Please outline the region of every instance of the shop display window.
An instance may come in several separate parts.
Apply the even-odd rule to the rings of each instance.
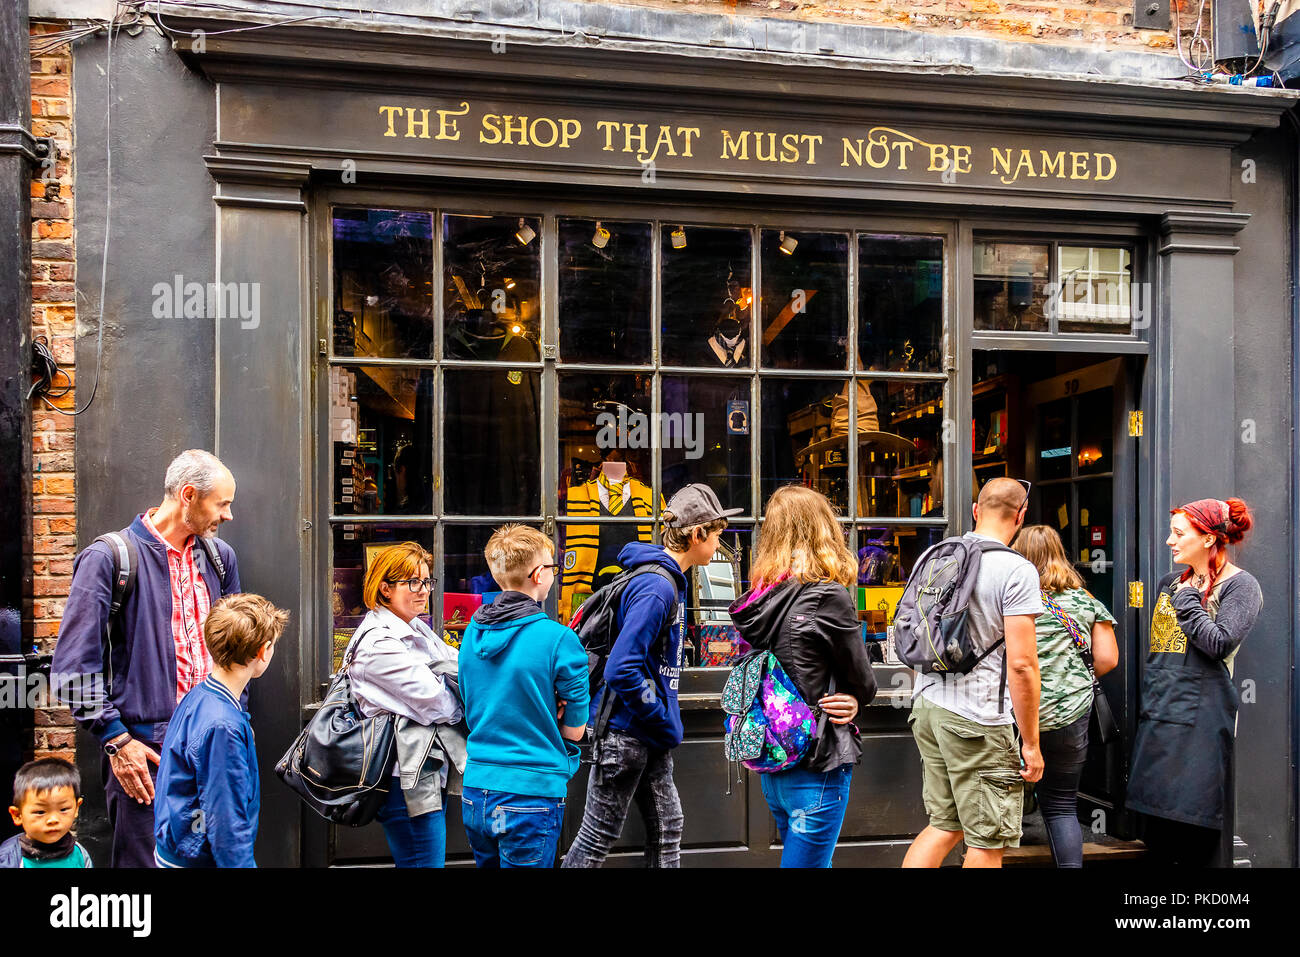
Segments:
[[[943,329],[944,241],[938,237],[883,234],[862,234],[858,238],[858,369],[913,372],[943,372]]]
[[[848,235],[790,230],[762,230],[761,237],[762,292],[761,299],[760,346],[763,368],[783,368],[845,370],[847,364],[848,304]]]
[[[411,541],[416,542],[431,554],[436,554],[434,527],[427,525],[342,522],[332,526],[333,562],[331,585],[332,655],[331,673],[339,668],[345,648],[356,628],[369,610],[364,601],[364,582],[367,571],[376,554],[388,545]],[[437,628],[436,616],[431,616],[435,591],[429,595],[430,609],[420,618],[432,627]],[[435,575],[431,564],[430,576]]]
[[[334,356],[433,359],[433,254],[432,213],[394,210],[339,208],[334,211],[332,220],[334,280],[331,351]]]
[[[559,244],[559,355],[562,362],[613,364],[648,364],[651,358],[652,250],[653,233],[650,223],[628,223],[582,219],[560,219],[558,224]]]
[[[880,526],[860,525],[857,529],[858,574],[855,590],[859,618],[862,623],[862,633],[872,660],[884,664],[900,665],[891,639],[893,620],[909,574],[922,553],[945,537],[946,529],[938,526]]]
[[[687,603],[687,621],[685,665],[695,667],[730,667],[751,649],[732,624],[727,608],[750,587],[749,571],[752,555],[753,533],[750,526],[731,526],[720,536],[718,549],[709,565],[692,568]]]
[[[800,483],[824,493],[842,514],[887,517],[943,517],[943,383],[856,379],[858,471],[857,501],[849,508],[849,381],[769,378],[762,383],[762,492],[764,499],[783,484]]]
[[[661,337],[662,362],[667,365],[713,368],[753,367],[753,344],[749,341],[755,293],[751,277],[751,234],[749,230],[683,225],[661,226]]]
[[[670,492],[692,482],[709,485],[726,506],[744,508],[747,515],[751,512],[752,467],[751,462],[751,380],[747,377],[666,376],[662,378],[662,409],[664,416],[661,487]]]
[[[503,591],[493,577],[486,561],[485,550],[489,539],[499,525],[495,524],[474,525],[446,524],[443,530],[444,545],[441,620],[444,641],[458,648],[462,637],[472,615],[481,606],[492,603]],[[559,561],[547,557],[546,561]]]
[[[662,440],[663,422],[654,418],[652,406],[652,376],[647,373],[562,373],[559,377],[559,423],[557,433],[560,484],[559,489],[560,513],[565,513],[567,489],[598,481],[621,483],[625,476],[635,484],[647,487],[652,483],[652,448]],[[650,494],[646,491],[644,497],[648,503]]]
[[[332,475],[332,501],[334,514],[429,514],[433,511],[434,375],[433,369],[389,366],[335,366],[330,368],[329,420]]]
[[[444,355],[452,359],[534,362],[539,361],[541,311],[540,306],[541,220],[535,217],[512,216],[447,215],[442,218]]]
[[[1050,328],[1047,307],[1050,256],[1048,244],[1036,244],[977,240],[973,243],[974,261],[974,326],[976,330],[994,330],[1012,332],[1048,332]]]
[[[464,515],[538,515],[541,509],[540,400],[540,372],[503,368],[493,370],[448,368],[444,373],[445,410],[443,458],[445,512]]]
[[[1128,248],[1060,245],[1058,249],[1059,301],[1059,330],[1063,332],[1079,332],[1130,333],[1132,326],[1132,254]]]

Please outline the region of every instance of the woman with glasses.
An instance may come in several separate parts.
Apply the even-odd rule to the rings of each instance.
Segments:
[[[386,547],[371,557],[364,582],[363,599],[370,610],[360,623],[348,647],[352,655],[349,671],[353,693],[364,716],[387,712],[425,727],[460,722],[463,713],[455,685],[457,654],[419,616],[425,613],[434,582],[430,575],[431,555],[415,542],[406,542]],[[378,815],[397,867],[443,867],[445,859],[446,832],[444,796],[449,770],[445,760],[437,774],[437,787],[431,788],[421,769],[410,769],[411,791],[403,792],[400,754],[387,802]],[[412,814],[407,805],[419,809]]]
[[[1083,580],[1069,560],[1059,534],[1048,525],[1024,525],[1012,546],[1036,567],[1046,611],[1035,620],[1041,687],[1039,710],[1040,749],[1046,766],[1036,788],[1052,856],[1058,868],[1082,868],[1082,833],[1077,816],[1079,784],[1086,759],[1093,702],[1092,674],[1074,639],[1086,642],[1096,675],[1104,675],[1118,665],[1118,651],[1114,628],[1115,619],[1103,604],[1085,589]]]

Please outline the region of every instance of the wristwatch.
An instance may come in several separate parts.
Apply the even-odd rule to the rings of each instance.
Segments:
[[[129,734],[125,735],[119,735],[115,740],[121,741],[121,744],[116,744],[111,741],[104,744],[103,747],[105,754],[111,758],[116,756],[132,739]]]

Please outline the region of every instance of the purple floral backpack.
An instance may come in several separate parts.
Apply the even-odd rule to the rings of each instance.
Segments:
[[[817,712],[804,701],[791,678],[773,655],[766,651],[754,651],[744,657],[733,668],[724,687],[721,700],[726,715],[724,749],[726,759],[759,773],[779,771],[797,764],[808,752],[817,734]]]

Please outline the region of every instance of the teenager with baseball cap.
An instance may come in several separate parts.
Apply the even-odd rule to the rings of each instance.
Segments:
[[[582,824],[563,862],[563,867],[600,867],[620,835],[633,798],[642,810],[646,834],[645,856],[647,867],[679,867],[683,814],[673,775],[672,751],[684,737],[677,698],[685,635],[686,571],[711,561],[728,518],[744,509],[724,509],[712,489],[699,483],[683,487],[670,499],[662,516],[662,546],[633,541],[621,550],[618,563],[626,570],[654,564],[656,573],[634,575],[622,592],[617,620],[618,634],[604,667],[604,691],[592,696],[593,720],[605,696],[614,695],[604,733],[593,740],[592,763]]]

